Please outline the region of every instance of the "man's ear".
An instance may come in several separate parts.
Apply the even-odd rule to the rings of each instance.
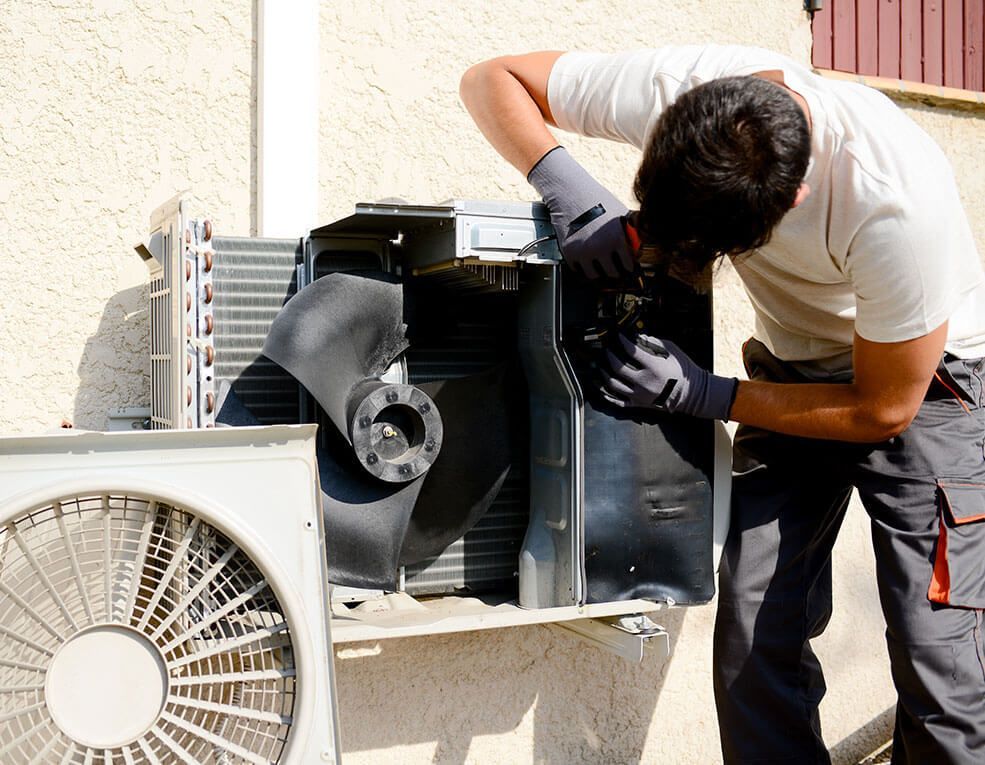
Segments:
[[[792,209],[797,207],[804,202],[811,192],[810,186],[806,183],[802,183],[799,188],[791,208]]]

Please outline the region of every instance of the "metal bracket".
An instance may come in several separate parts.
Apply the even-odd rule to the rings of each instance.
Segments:
[[[587,619],[555,623],[550,626],[572,633],[584,641],[615,654],[630,662],[641,663],[645,655],[654,657],[659,660],[667,658],[670,653],[669,634],[660,626],[655,623],[645,614],[632,614],[623,616]]]
[[[119,407],[109,411],[107,416],[108,420],[107,431],[149,430],[151,425],[151,407]]]

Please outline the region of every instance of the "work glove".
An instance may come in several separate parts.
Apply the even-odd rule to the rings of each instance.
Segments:
[[[559,146],[546,153],[531,170],[526,178],[540,194],[549,210],[558,245],[565,262],[589,278],[596,278],[600,276],[617,277],[634,271],[636,264],[624,227],[623,219],[629,209],[597,182],[568,153],[564,148]]]
[[[715,375],[697,365],[675,343],[641,334],[631,339],[620,333],[618,339],[623,357],[607,349],[608,370],[602,369],[602,397],[615,406],[654,409],[671,413],[680,413],[702,418],[728,420],[739,380]]]

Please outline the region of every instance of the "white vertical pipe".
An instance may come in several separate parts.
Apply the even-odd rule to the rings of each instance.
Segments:
[[[316,225],[318,186],[319,13],[317,0],[257,0],[258,37],[257,204],[258,235],[269,237],[289,237],[300,236]]]

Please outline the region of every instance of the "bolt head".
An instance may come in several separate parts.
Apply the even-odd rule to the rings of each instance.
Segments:
[[[369,415],[364,415],[360,417],[359,422],[360,427],[365,428],[369,427],[372,421]]]
[[[434,450],[436,446],[436,443],[434,439],[429,439],[425,442],[424,447],[427,452],[430,452]]]
[[[428,402],[424,402],[419,407],[419,411],[425,415],[431,411],[431,406]]]
[[[394,391],[390,391],[386,393],[385,398],[388,403],[392,403],[396,402],[398,398],[398,394]]]
[[[379,459],[377,454],[370,452],[366,458],[366,462],[370,465],[374,465],[378,463]]]

